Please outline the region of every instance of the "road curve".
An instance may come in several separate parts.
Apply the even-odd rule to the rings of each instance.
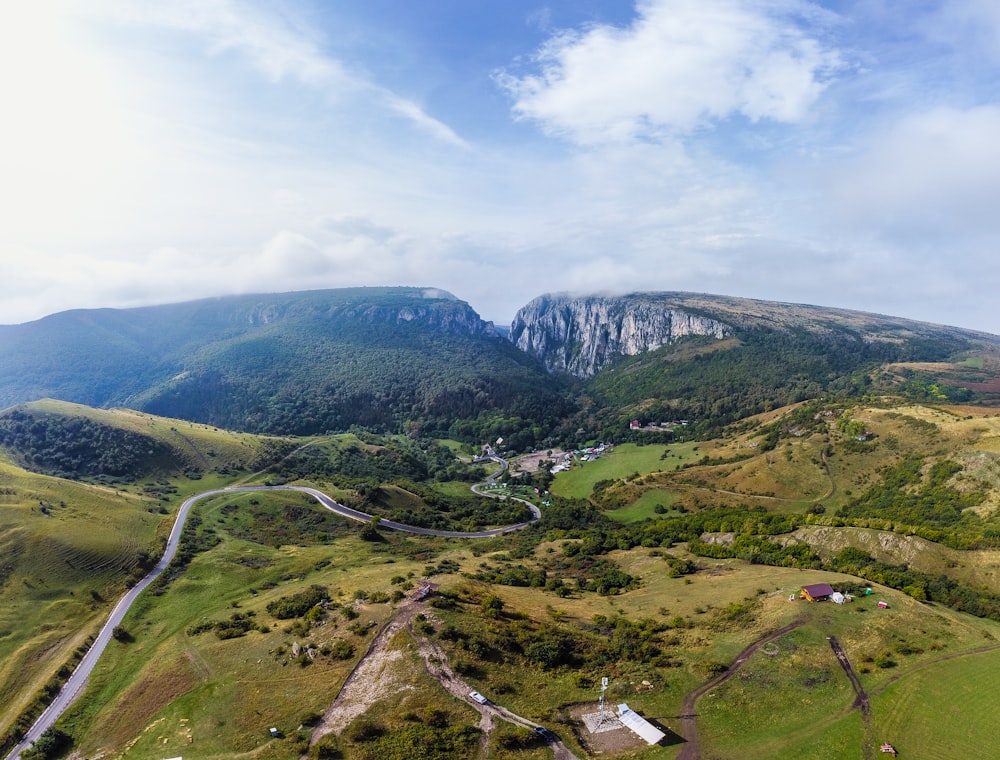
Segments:
[[[41,737],[73,703],[82,691],[105,648],[111,640],[114,629],[120,625],[131,606],[142,592],[166,569],[176,554],[183,528],[191,508],[200,500],[214,496],[242,492],[277,490],[297,491],[311,496],[325,508],[341,516],[361,522],[370,522],[374,516],[342,505],[318,489],[301,486],[282,485],[278,486],[233,486],[210,490],[190,497],[183,502],[177,514],[163,555],[151,571],[119,600],[92,645],[54,699],[27,732],[19,744],[7,755],[5,760],[17,760],[22,752]],[[489,530],[463,532],[428,529],[382,519],[378,526],[404,532],[432,536],[462,538],[489,538],[522,529],[539,520],[542,515],[536,506],[518,498],[532,509],[532,518],[526,522]],[[495,455],[490,457],[502,464],[502,472],[507,463]],[[493,483],[495,475],[486,482]]]

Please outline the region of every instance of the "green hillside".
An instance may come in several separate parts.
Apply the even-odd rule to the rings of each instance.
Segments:
[[[722,338],[688,337],[654,351],[613,360],[588,381],[556,380],[453,299],[390,289],[295,295],[268,304],[227,299],[145,313],[81,313],[65,319],[112,331],[119,358],[147,348],[141,331],[175,320],[147,344],[184,367],[152,363],[126,401],[142,411],[39,399],[0,411],[0,733],[9,742],[58,687],[114,601],[157,558],[177,508],[186,496],[231,484],[311,486],[376,517],[448,531],[521,523],[529,511],[511,495],[536,503],[543,518],[522,531],[482,540],[404,534],[339,518],[299,492],[221,493],[196,504],[176,561],[133,608],[83,696],[59,722],[81,757],[342,758],[478,756],[510,760],[552,757],[551,749],[532,732],[483,724],[449,678],[557,734],[577,757],[675,758],[690,749],[694,728],[701,756],[763,760],[793,756],[832,760],[872,756],[884,740],[916,759],[991,745],[989,678],[997,666],[1000,625],[1000,423],[991,389],[999,364],[990,340],[945,328],[803,307],[689,300],[688,308],[734,325]],[[663,747],[601,742],[582,723],[606,675],[611,703],[625,702],[669,731]],[[362,659],[378,672],[335,731],[310,749],[313,728]],[[800,600],[803,584],[827,583],[855,599],[844,606]],[[942,700],[973,719],[927,729],[929,703]],[[512,460],[510,469],[473,459],[487,441]],[[408,599],[422,578],[441,584],[435,599],[419,604]],[[470,490],[492,473],[500,477],[484,497]],[[286,431],[281,437],[230,431],[225,428]]]
[[[413,288],[359,288],[313,292],[233,297],[139,309],[66,312],[23,325],[0,327],[0,406],[49,397],[100,407],[123,406],[226,428],[264,433],[303,435],[347,430],[355,425],[389,432],[406,427],[473,440],[482,434],[501,435],[509,428],[550,427],[571,409],[560,384],[549,379],[541,366],[511,345],[461,301],[441,291]]]

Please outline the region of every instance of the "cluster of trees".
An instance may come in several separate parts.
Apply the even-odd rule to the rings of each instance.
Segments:
[[[501,601],[491,594],[481,599],[461,597],[454,609],[463,614],[478,607],[480,615],[489,621],[487,626],[471,617],[447,624],[438,631],[439,638],[452,644],[459,651],[454,659],[456,671],[474,676],[484,669],[467,658],[493,663],[519,661],[550,669],[566,666],[580,671],[580,682],[587,680],[585,673],[626,662],[633,666],[640,662],[670,668],[674,663],[667,652],[672,640],[672,629],[689,625],[685,619],[670,621],[659,619],[632,620],[622,616],[595,615],[591,623],[583,627],[563,623],[558,617],[542,622],[532,620],[520,613],[507,611]]]
[[[178,543],[178,550],[170,564],[165,570],[150,586],[149,593],[156,595],[162,595],[173,580],[180,576],[197,554],[218,545],[221,541],[214,528],[205,526],[200,515],[193,513],[189,515]]]
[[[353,530],[351,524],[341,517],[313,504],[275,503],[270,499],[261,500],[251,497],[248,504],[233,503],[223,506],[221,510],[226,517],[225,530],[234,537],[270,546],[291,545],[310,545],[316,543],[326,543]]]
[[[584,408],[623,410],[600,435],[603,440],[625,441],[631,434],[626,423],[629,410],[642,407],[644,417],[653,420],[691,419],[693,424],[682,429],[685,437],[713,437],[726,425],[756,413],[833,393],[852,396],[870,392],[871,382],[868,371],[885,362],[942,360],[956,351],[956,341],[929,337],[894,342],[866,340],[850,330],[831,324],[828,332],[820,333],[801,328],[775,330],[757,329],[740,331],[735,341],[687,357],[690,348],[702,343],[709,347],[711,338],[690,338],[654,352],[618,361],[613,372],[602,372],[586,385],[586,395],[593,401]],[[595,416],[590,421],[592,425],[607,425]]]
[[[474,530],[489,526],[500,526],[525,522],[531,518],[531,511],[522,502],[511,499],[503,500],[476,495],[471,492],[455,493],[445,493],[427,485],[406,481],[396,481],[391,488],[380,486],[358,488],[362,498],[356,506],[364,511],[410,525],[441,530]],[[401,492],[397,489],[416,498],[398,499]]]
[[[429,480],[476,482],[485,479],[485,472],[481,466],[469,466],[458,461],[451,450],[428,438],[398,437],[391,438],[375,436],[360,430],[354,430],[363,442],[337,446],[312,446],[301,449],[272,466],[269,472],[284,481],[306,478],[324,478],[342,487],[352,488],[361,484],[400,481],[424,482]]]
[[[903,591],[918,600],[938,602],[954,609],[980,617],[1000,621],[1000,594],[985,589],[965,586],[944,574],[932,574],[913,570],[904,564],[898,565],[878,561],[862,550],[848,547],[840,551],[830,563],[831,569],[844,573],[855,575],[873,582]]]
[[[315,607],[330,601],[331,597],[327,588],[317,584],[313,584],[309,588],[295,594],[279,598],[269,603],[266,607],[267,612],[278,619],[289,619],[301,617]]]
[[[859,497],[838,511],[838,517],[876,517],[915,526],[926,525],[945,528],[957,527],[961,523],[980,523],[981,519],[969,509],[982,503],[986,496],[979,490],[958,491],[950,482],[951,478],[963,469],[961,465],[949,460],[941,460],[931,466],[925,478],[922,474],[923,459],[911,455],[897,464],[883,470],[881,481],[872,486]]]
[[[471,726],[451,725],[451,715],[445,711],[438,710],[422,717],[415,714],[404,716],[405,723],[390,730],[377,721],[363,720],[355,723],[343,736],[351,742],[350,757],[362,760],[383,760],[388,757],[426,758],[426,760],[453,760],[453,758],[474,756],[481,737],[481,731],[476,727]],[[321,758],[344,757],[338,748],[327,750],[321,748],[316,756]]]
[[[266,634],[271,629],[265,624],[258,623],[255,619],[256,613],[251,610],[244,612],[233,612],[228,620],[203,622],[190,627],[187,631],[187,635],[196,635],[208,631],[214,631],[217,637],[223,640],[242,637],[251,630],[256,630]]]
[[[139,433],[99,423],[88,418],[43,414],[33,414],[13,408],[0,416],[0,447],[8,450],[26,469],[58,477],[75,479],[105,475],[126,480],[140,479],[155,471],[183,469],[183,463],[172,448],[153,438]]]

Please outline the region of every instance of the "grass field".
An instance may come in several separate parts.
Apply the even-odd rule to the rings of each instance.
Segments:
[[[87,754],[115,748],[114,757],[144,758],[172,748],[189,754],[196,746],[198,758],[227,757],[252,750],[258,758],[298,758],[294,740],[272,742],[266,730],[273,725],[290,736],[309,713],[322,713],[372,636],[376,626],[391,614],[391,604],[355,601],[356,592],[392,591],[391,578],[420,571],[422,562],[385,556],[355,537],[333,537],[322,527],[288,541],[280,520],[262,522],[275,532],[248,540],[231,536],[230,529],[242,534],[247,526],[235,504],[248,508],[246,495],[211,499],[199,507],[199,517],[223,540],[215,548],[197,555],[184,573],[159,597],[144,595],[123,623],[136,640],[128,644],[114,643],[102,660],[86,693],[64,720],[70,732],[83,739],[79,746]],[[306,631],[267,613],[268,603],[316,584],[326,586],[336,602],[355,608],[358,617],[352,621],[336,613]],[[271,630],[265,634],[254,630],[239,638],[220,640],[210,631],[192,635],[191,626],[250,612]],[[295,508],[312,509],[325,520],[329,514],[292,495],[259,500],[252,509],[281,516],[289,500]],[[339,641],[346,641],[354,647],[354,657],[343,660],[321,653]],[[321,652],[307,664],[295,653],[296,645]]]
[[[995,726],[997,708],[996,701],[997,674],[1000,670],[1000,648],[933,663],[904,675],[887,686],[874,700],[873,709],[879,738],[892,743],[899,751],[901,757],[926,760],[949,757],[960,758],[992,757],[996,747],[995,742],[984,743],[983,729],[987,726]]]
[[[940,730],[940,720],[932,721],[930,705],[940,705],[923,674],[953,667],[958,678],[965,663],[979,661],[980,667],[997,661],[974,652],[985,646],[994,648],[1000,625],[920,603],[882,588],[876,588],[877,598],[890,600],[890,609],[881,611],[869,597],[846,605],[791,603],[806,611],[810,619],[805,626],[777,640],[771,650],[757,652],[736,676],[703,698],[699,705],[699,717],[713,758],[776,758],[798,756],[849,760],[858,757],[863,743],[890,741],[908,757],[974,757],[956,749],[945,751],[947,741],[936,744],[938,755],[925,746],[918,752],[902,748],[896,738],[913,731],[920,737]],[[884,693],[874,703],[871,731],[867,734],[852,704],[855,696],[825,637],[838,637],[869,694]],[[986,723],[954,730],[983,742]],[[927,706],[926,717],[904,713],[907,698]],[[947,687],[959,699],[966,687],[956,681]],[[967,709],[985,712],[969,703]],[[894,714],[895,725],[884,716]]]
[[[124,592],[126,578],[136,569],[140,551],[159,551],[158,535],[166,518],[157,513],[157,503],[150,498],[29,473],[11,465],[0,463],[0,618],[0,735],[31,701],[39,688],[68,660],[71,653],[95,627],[117,596]]]
[[[676,495],[670,491],[657,489],[650,489],[644,491],[636,501],[625,507],[607,512],[607,516],[618,522],[625,524],[633,523],[671,513],[669,508],[676,500]],[[661,508],[666,511],[657,512],[657,508]]]
[[[593,462],[579,463],[566,472],[558,473],[550,489],[556,495],[575,498],[586,498],[592,493],[594,485],[599,481],[625,478],[637,473],[641,474],[659,471],[671,471],[700,456],[697,444],[681,443],[667,446],[626,444],[616,447]]]

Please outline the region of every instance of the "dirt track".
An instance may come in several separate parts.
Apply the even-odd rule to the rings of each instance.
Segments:
[[[863,755],[866,760],[874,760],[874,751],[872,739],[871,710],[870,699],[844,650],[836,638],[831,636],[827,638],[836,657],[851,683],[856,695],[855,700],[852,707],[860,707],[864,724]]]
[[[480,704],[471,700],[468,695],[474,689],[450,669],[446,654],[439,645],[414,630],[412,624],[417,612],[427,607],[424,602],[406,600],[375,637],[368,649],[346,680],[338,695],[314,730],[310,742],[311,747],[329,733],[340,733],[356,718],[363,714],[376,702],[406,687],[394,671],[393,664],[402,657],[399,652],[388,648],[388,644],[396,633],[404,628],[408,629],[417,645],[419,653],[429,674],[440,682],[444,689],[476,710],[480,715],[479,727],[483,734],[480,750],[481,757],[488,756],[488,746],[497,718],[533,730],[537,724],[494,703]],[[555,760],[579,760],[562,742],[551,742]]]
[[[310,746],[314,745],[324,736],[330,733],[340,733],[356,718],[363,714],[376,701],[402,688],[402,683],[392,675],[392,664],[400,658],[400,653],[387,649],[387,644],[398,631],[411,623],[419,604],[411,600],[405,600],[394,615],[383,627],[370,644],[368,651],[359,661],[344,683],[338,695],[314,730],[310,740]]]
[[[740,653],[726,671],[686,695],[679,718],[681,730],[685,743],[677,757],[677,760],[696,760],[700,757],[695,709],[698,699],[706,693],[729,680],[759,648],[802,625],[806,620],[801,618],[769,633],[751,644]]]

